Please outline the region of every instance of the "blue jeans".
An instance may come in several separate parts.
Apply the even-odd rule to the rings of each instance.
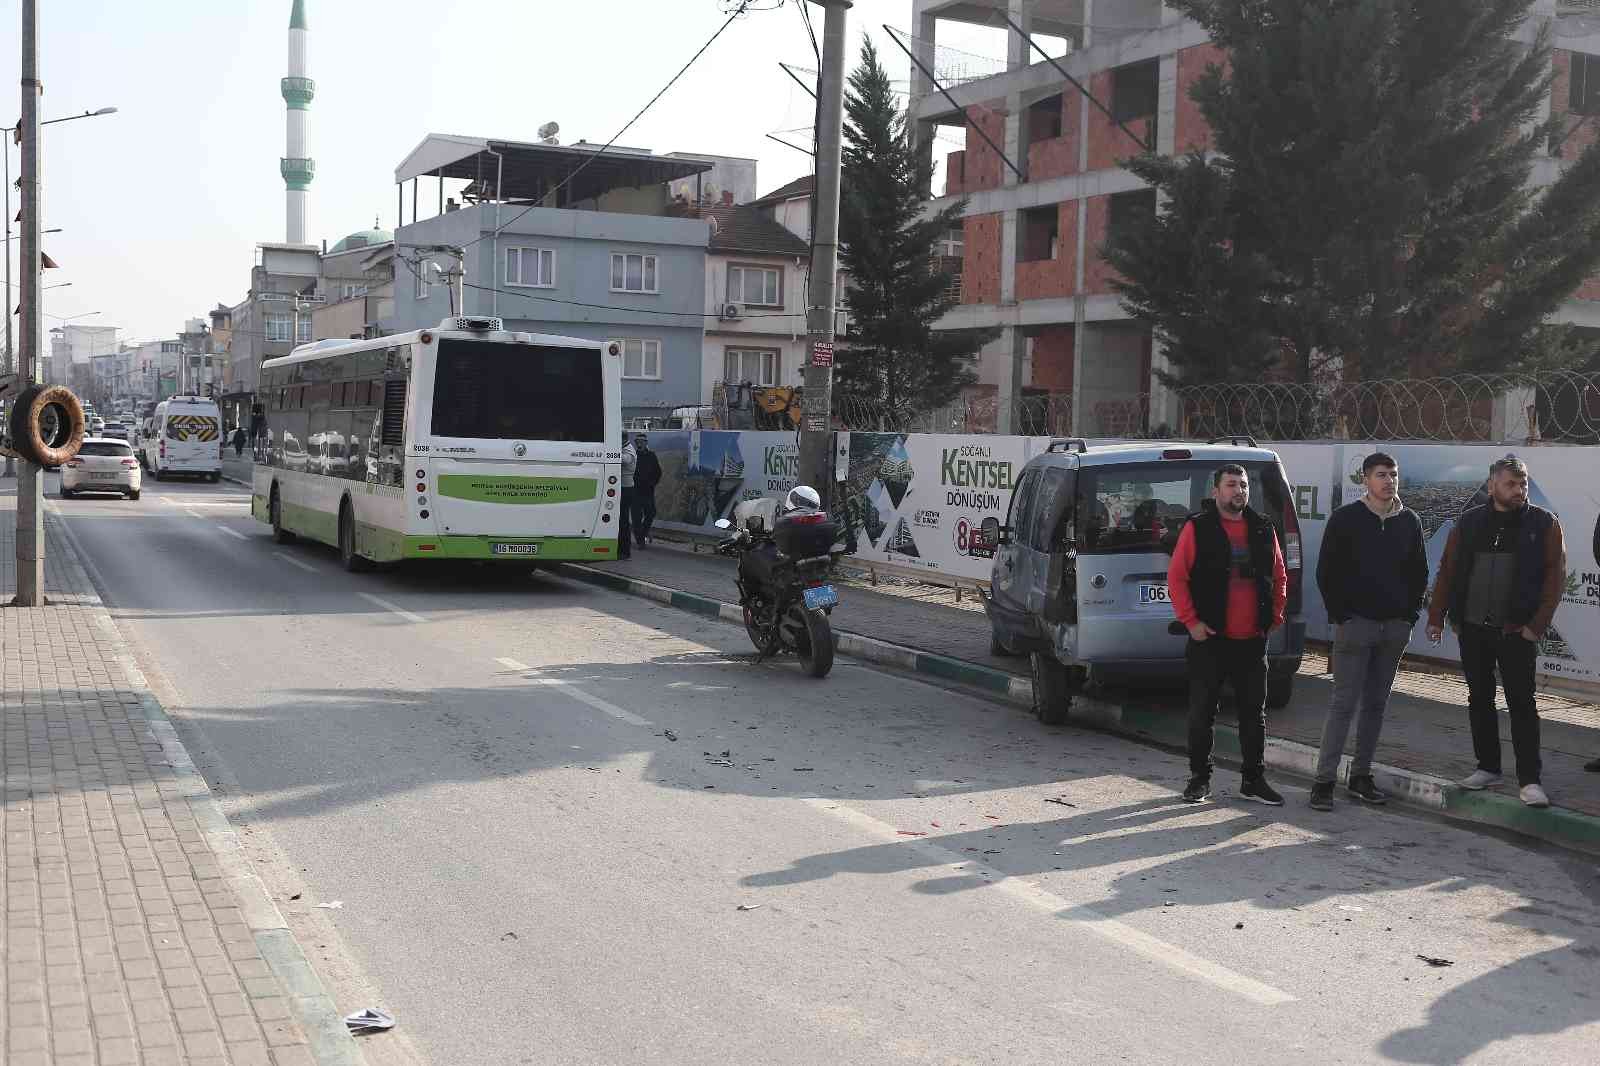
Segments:
[[[1370,775],[1387,704],[1401,658],[1410,639],[1413,623],[1403,619],[1376,621],[1355,617],[1337,626],[1333,646],[1334,685],[1331,703],[1324,726],[1314,781],[1319,784],[1334,784],[1353,719],[1356,727],[1356,750],[1350,768],[1350,778]]]

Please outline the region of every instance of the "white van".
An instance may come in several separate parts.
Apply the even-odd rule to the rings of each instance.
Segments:
[[[220,481],[222,452],[225,444],[220,409],[212,399],[195,396],[174,396],[159,403],[150,422],[150,431],[143,441],[144,463],[156,480],[163,480],[170,474],[203,474],[213,482]]]

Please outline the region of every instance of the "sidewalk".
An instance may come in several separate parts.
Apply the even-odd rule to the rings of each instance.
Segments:
[[[1474,819],[1528,832],[1534,821],[1588,816],[1574,838],[1571,824],[1534,835],[1600,849],[1600,775],[1583,772],[1582,764],[1600,754],[1600,707],[1551,694],[1540,694],[1544,781],[1556,807],[1540,813],[1523,807],[1517,799],[1513,773],[1497,793],[1469,794],[1445,786],[1475,769],[1466,711],[1466,685],[1455,675],[1404,669],[1389,706],[1378,762],[1416,780],[1392,783],[1424,804]],[[969,592],[958,607],[952,590],[885,581],[877,589],[854,577],[839,583],[840,604],[833,616],[836,631],[927,652],[974,667],[966,676],[944,664],[917,664],[918,670],[985,684],[999,671],[1001,684],[987,683],[985,687],[1007,691],[1015,698],[1032,692],[1025,659],[990,656],[988,619]],[[662,541],[624,561],[590,569],[637,579],[726,603],[735,600],[731,561],[707,551]],[[1311,652],[1303,665],[1291,706],[1268,715],[1269,760],[1282,769],[1305,774],[1310,766],[1303,748],[1317,748],[1331,688],[1325,655]],[[1184,744],[1182,699],[1170,693],[1107,694],[1079,701],[1089,720],[1180,747]],[[1508,721],[1503,717],[1504,766],[1513,768]],[[1219,751],[1237,750],[1236,740],[1219,740]]]
[[[0,607],[0,757],[4,764],[4,849],[0,853],[0,953],[5,967],[0,1059],[11,1066],[147,1064],[287,1066],[360,1063],[359,1052],[263,886],[248,868],[236,836],[195,770],[164,711],[149,693],[111,617],[100,602],[59,519],[47,513],[46,608]],[[0,598],[8,602],[15,590],[15,484],[0,480]]]
[[[243,457],[235,458],[231,446],[226,450],[222,463],[222,475],[224,479],[237,482],[246,486],[252,485],[253,469],[253,462],[247,449]]]

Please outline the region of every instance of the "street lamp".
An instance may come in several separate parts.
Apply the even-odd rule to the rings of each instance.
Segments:
[[[17,369],[16,365],[12,326],[11,299],[12,280],[11,273],[11,234],[10,227],[12,220],[9,195],[11,180],[9,176],[9,151],[11,136],[19,127],[0,127],[0,134],[4,134],[4,145],[0,147],[0,154],[3,158],[5,239],[4,244],[6,290],[4,294],[5,344],[4,366],[0,366],[0,374],[8,374]],[[117,113],[118,108],[111,106],[79,114],[42,122],[40,126]],[[3,476],[11,477],[15,476],[14,458],[8,455],[5,462]],[[38,264],[31,264],[29,269],[36,269]]]

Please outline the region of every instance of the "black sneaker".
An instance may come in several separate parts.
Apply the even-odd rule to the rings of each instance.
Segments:
[[[1372,805],[1384,805],[1387,801],[1387,796],[1376,788],[1373,776],[1369,775],[1352,776],[1348,783],[1347,789],[1350,794]]]
[[[1314,783],[1310,793],[1309,804],[1311,808],[1321,811],[1331,811],[1334,807],[1333,801],[1334,783]]]
[[[1270,786],[1263,775],[1257,777],[1244,779],[1240,791],[1241,796],[1270,806],[1281,806],[1284,802],[1283,797]]]
[[[1185,802],[1192,803],[1200,803],[1212,796],[1209,776],[1196,775],[1191,777],[1182,795]]]

